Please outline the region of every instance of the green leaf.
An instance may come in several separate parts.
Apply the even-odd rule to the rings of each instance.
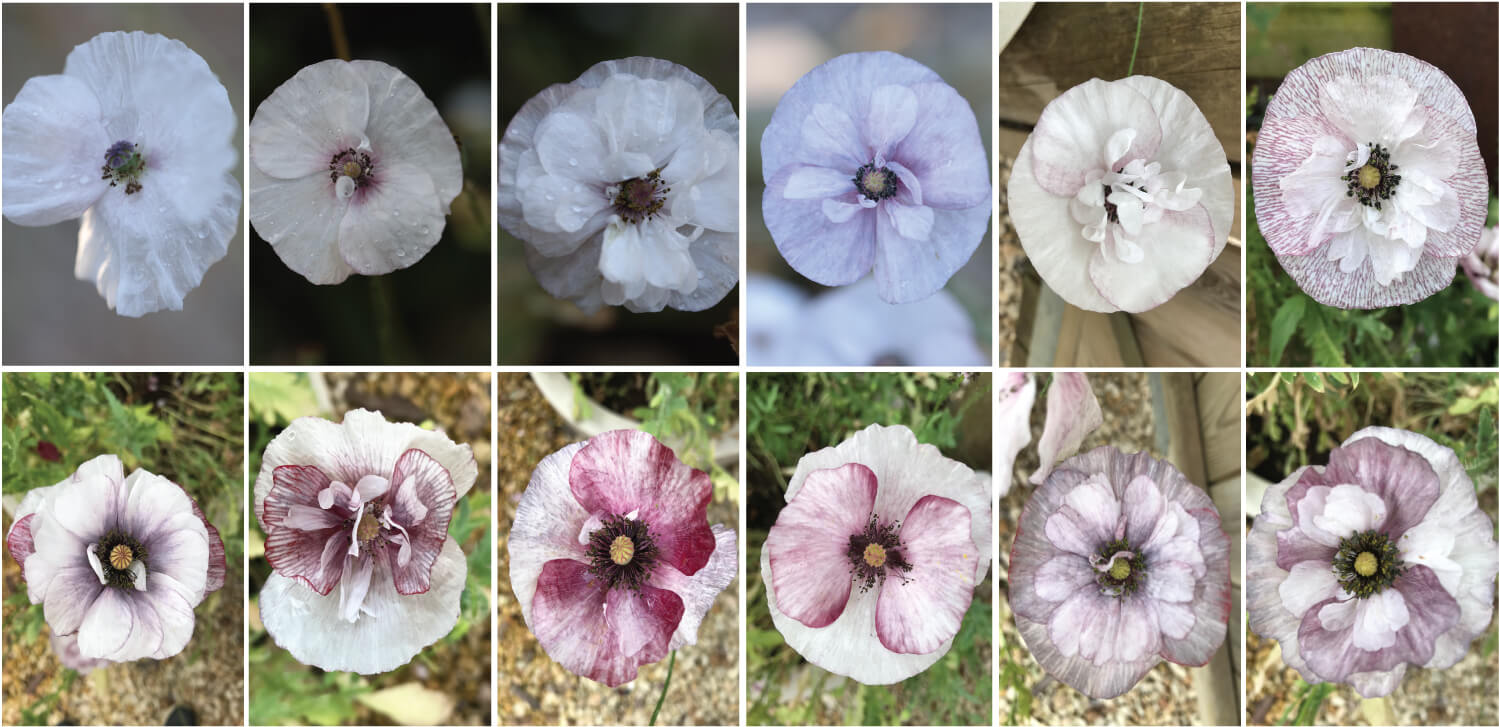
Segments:
[[[1269,363],[1273,365],[1279,363],[1286,346],[1295,332],[1306,310],[1307,296],[1303,295],[1298,295],[1285,301],[1276,313],[1272,322],[1271,331]]]
[[[317,413],[318,405],[307,374],[290,372],[258,372],[251,375],[248,399],[248,406],[253,417],[267,426],[282,426],[299,417]]]
[[[1303,374],[1303,378],[1307,383],[1309,387],[1319,393],[1323,393],[1325,389],[1321,375],[1315,372],[1307,372]]]

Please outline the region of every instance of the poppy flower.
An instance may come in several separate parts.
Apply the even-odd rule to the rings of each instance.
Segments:
[[[761,141],[762,169],[766,187],[761,202],[766,226],[785,260],[796,272],[824,286],[850,285],[873,271],[880,298],[889,303],[909,303],[933,295],[968,261],[986,233],[991,211],[990,169],[977,121],[968,101],[930,69],[916,61],[889,51],[840,55],[807,72],[780,99]]]
[[[100,33],[68,54],[63,74],[29,78],[3,114],[3,213],[8,220],[22,226],[43,226],[81,217],[74,276],[93,283],[110,308],[123,316],[136,317],[160,310],[181,310],[186,295],[199,285],[208,268],[224,256],[238,226],[242,187],[231,173],[239,157],[232,138],[239,123],[224,87],[202,57],[177,40],[137,31]]]
[[[288,267],[316,285],[338,284],[352,274],[381,275],[414,265],[440,241],[451,203],[463,188],[463,177],[458,148],[453,135],[421,88],[401,70],[380,61],[330,59],[303,68],[274,90],[258,107],[249,125],[250,222]]]
[[[707,509],[714,489],[708,474],[682,463],[673,451],[645,432],[617,429],[568,446],[544,458],[536,468],[518,506],[509,538],[510,581],[526,623],[548,655],[569,671],[613,687],[635,679],[639,665],[658,662],[674,650],[696,642],[698,628],[718,594],[732,581],[737,571],[736,535],[732,528],[707,523]]]
[[[738,281],[738,120],[731,101],[700,76],[681,65],[654,58],[636,57],[599,62],[570,83],[552,85],[528,101],[507,126],[499,148],[497,199],[499,225],[525,242],[526,262],[539,284],[554,297],[570,300],[589,313],[604,305],[622,305],[633,312],[656,312],[668,307],[686,311],[705,310],[722,300]]]
[[[1484,163],[1478,149],[1474,117],[1462,92],[1442,70],[1409,55],[1370,48],[1357,48],[1316,57],[1287,75],[1268,104],[1252,157],[1254,201],[1259,228],[1283,268],[1309,296],[1328,306],[1366,309],[1418,302],[1450,284],[1459,261],[1476,247],[1487,213],[1488,185]]]
[[[1009,596],[1018,629],[1037,662],[1051,676],[1096,699],[1110,699],[1126,692],[1163,659],[1188,666],[1204,666],[1224,641],[1230,605],[1228,541],[1212,499],[1170,464],[1143,453],[1127,455],[1112,447],[1101,447],[1062,462],[1033,493],[1022,511],[1011,555]]]
[[[172,657],[182,651],[195,630],[194,608],[224,583],[226,564],[222,538],[188,494],[178,484],[139,468],[126,477],[116,455],[102,455],[82,464],[72,476],[53,486],[29,490],[18,507],[15,520],[6,537],[6,548],[21,566],[30,602],[42,605],[54,647],[65,666],[83,671],[116,662]]]
[[[310,416],[296,419],[267,445],[255,486],[255,514],[266,536],[265,555],[274,570],[260,591],[260,614],[268,633],[298,661],[327,670],[369,674],[394,670],[453,629],[459,614],[459,601],[467,576],[467,562],[459,544],[447,532],[456,501],[471,489],[478,472],[471,448],[411,424],[387,422],[381,414],[360,409],[346,412],[341,424]]]
[[[1148,76],[1132,76],[1115,81],[1089,80],[1062,93],[1045,107],[1014,163],[1008,189],[1009,213],[1027,256],[1044,282],[1071,305],[1091,311],[1140,313],[1160,305],[1198,279],[1225,248],[1233,218],[1236,197],[1226,156],[1210,124],[1190,97],[1164,80]]]
[[[907,427],[871,425],[837,446],[806,454],[799,462],[786,490],[786,504],[766,537],[760,566],[773,622],[788,644],[814,665],[868,684],[891,684],[922,672],[948,652],[973,598],[974,589],[988,572],[992,540],[991,479],[943,456],[935,446],[921,444]]]
[[[1328,464],[1300,468],[1266,491],[1248,537],[1246,598],[1250,625],[1259,635],[1279,641],[1283,660],[1309,682],[1347,682],[1368,699],[1393,693],[1410,667],[1447,668],[1458,662],[1492,619],[1495,576],[1499,571],[1493,521],[1479,508],[1473,484],[1454,451],[1418,433],[1372,426],[1359,431],[1328,454]]]

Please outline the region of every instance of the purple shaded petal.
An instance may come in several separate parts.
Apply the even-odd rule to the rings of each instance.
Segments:
[[[835,469],[819,470],[808,475],[801,488],[778,516],[768,533],[765,545],[779,608],[786,615],[812,628],[821,628],[837,620],[846,606],[853,586],[847,552],[850,537],[862,531],[869,522],[878,490],[877,478],[868,467],[857,463],[849,463]]]
[[[691,576],[684,575],[666,563],[654,572],[649,582],[652,586],[673,592],[681,598],[684,606],[683,615],[668,647],[674,649],[696,643],[697,630],[715,600],[733,580],[738,572],[736,531],[721,524],[713,525],[716,542],[714,553],[708,564]]]
[[[78,647],[76,634],[62,635],[53,632],[50,636],[50,641],[53,651],[64,667],[77,671],[81,675],[86,675],[95,669],[107,666],[114,662],[104,659],[93,659],[83,656]]]
[[[1047,414],[1038,450],[1041,465],[1029,480],[1034,485],[1043,484],[1057,462],[1075,453],[1087,435],[1102,424],[1101,410],[1085,373],[1059,372],[1054,375],[1047,393]]]
[[[916,121],[918,113],[918,98],[911,89],[901,85],[883,85],[874,88],[871,94],[863,125],[863,139],[877,159],[888,158],[892,147],[899,144],[911,130]]]
[[[917,122],[890,156],[906,162],[925,192],[920,203],[940,209],[964,209],[987,203],[990,195],[990,169],[983,155],[968,153],[983,146],[976,119],[968,102],[953,88],[945,83],[931,82],[911,85],[920,111]]]
[[[193,512],[204,527],[207,534],[209,548],[208,567],[205,586],[205,594],[215,592],[223,586],[227,573],[227,563],[224,543],[219,531],[209,520],[195,501],[189,498],[192,505]]]
[[[1077,592],[1095,581],[1098,573],[1085,557],[1069,553],[1052,557],[1036,571],[1034,583],[1035,595],[1046,600],[1059,603],[1065,601]]]
[[[670,640],[684,612],[683,600],[673,592],[643,584],[637,593],[619,589],[602,590],[596,586],[583,563],[567,560],[553,560],[543,566],[532,603],[531,628],[549,656],[570,671],[613,687],[635,679],[638,665],[658,661],[666,655]]]
[[[1167,619],[1172,613],[1168,607],[1157,612],[1167,637],[1162,639],[1162,655],[1165,659],[1188,666],[1205,665],[1224,642],[1232,598],[1228,576],[1230,569],[1229,540],[1222,527],[1221,518],[1216,508],[1210,506],[1191,509],[1187,513],[1196,520],[1201,558],[1206,567],[1196,582],[1193,596],[1189,604],[1194,618],[1189,634],[1179,639],[1168,629]],[[1175,619],[1177,627],[1184,619]]]
[[[1298,636],[1307,664],[1317,676],[1329,681],[1345,681],[1354,673],[1389,671],[1404,663],[1423,664],[1431,659],[1438,637],[1455,625],[1459,617],[1459,607],[1455,599],[1442,588],[1434,573],[1424,566],[1414,566],[1398,578],[1389,594],[1399,594],[1401,604],[1419,604],[1418,608],[1405,607],[1407,623],[1395,630],[1390,645],[1371,650],[1359,647],[1360,642],[1370,645],[1382,635],[1369,633],[1370,626],[1362,629],[1358,619],[1374,617],[1361,613],[1370,608],[1369,599],[1342,601],[1331,599],[1311,608],[1302,620]]]
[[[881,589],[876,612],[876,630],[881,643],[896,653],[930,653],[954,637],[973,598],[977,552],[969,533],[972,518],[966,507],[952,500],[934,495],[919,499],[902,524],[900,532],[902,551],[912,568],[901,577],[891,574]]]
[[[430,572],[444,544],[456,499],[455,492],[447,470],[439,463],[421,450],[411,448],[398,459],[391,479],[387,501],[387,516],[403,527],[407,543],[401,547],[401,557],[390,561],[398,593],[406,595],[426,592],[430,586]]]
[[[788,183],[800,167],[790,164],[768,180],[762,199],[762,210],[766,226],[786,262],[800,274],[820,284],[833,286],[852,284],[868,273],[874,264],[876,232],[876,218],[873,212],[855,210],[850,217],[839,216],[840,221],[834,221],[824,209],[824,200],[787,198]]]
[[[1373,437],[1348,443],[1330,452],[1327,468],[1309,470],[1287,494],[1287,501],[1293,515],[1293,521],[1305,528],[1299,517],[1298,504],[1311,487],[1355,484],[1380,497],[1387,508],[1385,522],[1377,528],[1392,538],[1397,538],[1424,518],[1439,494],[1439,480],[1430,462],[1419,453],[1403,447],[1393,446]]]
[[[602,511],[621,516],[634,512],[647,523],[663,559],[690,576],[707,563],[714,549],[714,536],[705,516],[712,494],[712,485],[708,474],[681,463],[673,451],[644,431],[618,430],[595,436],[573,457],[569,478],[572,491],[579,504],[591,513]]]
[[[1279,586],[1278,590],[1282,604],[1286,610],[1299,619],[1312,607],[1335,597],[1340,588],[1338,580],[1329,561],[1308,560],[1296,563]]]
[[[983,203],[966,209],[932,209],[932,221],[925,240],[910,236],[926,228],[922,226],[896,228],[889,214],[876,214],[878,241],[875,252],[874,275],[879,286],[881,298],[890,303],[908,303],[929,297],[944,286],[951,277],[968,262],[983,239],[988,228],[991,210],[986,198]]]
[[[845,110],[826,103],[816,103],[803,120],[801,130],[801,159],[807,163],[837,169],[845,169],[850,173],[865,162],[866,151],[853,120]]]
[[[1136,477],[1127,485],[1122,502],[1122,514],[1126,522],[1126,538],[1140,549],[1144,549],[1151,544],[1153,533],[1157,532],[1160,521],[1167,508],[1167,504],[1154,482],[1145,477]],[[1170,534],[1162,533],[1168,540]]]
[[[6,537],[6,548],[19,565],[23,566],[27,558],[34,553],[33,540],[31,528],[35,515],[33,512],[15,521]]]
[[[343,546],[351,541],[352,530],[341,516],[334,519],[332,524],[320,529],[304,529],[297,526],[306,519],[293,514],[294,508],[307,508],[323,511],[320,504],[323,494],[333,491],[328,475],[315,466],[284,465],[275,469],[273,487],[264,501],[263,521],[268,529],[265,547],[267,559],[275,570],[286,577],[299,580],[326,597],[339,582],[344,572],[344,558],[328,556],[331,549],[340,554]]]

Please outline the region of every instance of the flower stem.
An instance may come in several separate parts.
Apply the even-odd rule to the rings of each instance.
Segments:
[[[352,60],[340,10],[335,3],[323,3],[322,7],[327,17],[330,33],[336,56],[345,61]]]
[[[656,704],[650,719],[649,725],[654,726],[663,704],[667,691],[669,688],[675,660],[675,651],[671,651],[666,677]]]
[[[1126,76],[1133,75],[1133,68],[1138,50],[1142,26],[1143,28],[1143,12],[1145,4],[1142,0],[1139,4],[1137,18],[1137,25],[1134,44]]]
[[[396,313],[388,283],[383,275],[369,277],[369,288],[371,295],[371,303],[375,322],[378,350],[382,363],[389,364],[399,363],[403,357],[398,339],[398,327],[396,321]]]

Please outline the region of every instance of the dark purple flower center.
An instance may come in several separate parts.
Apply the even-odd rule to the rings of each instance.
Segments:
[[[897,194],[899,187],[899,181],[897,175],[887,167],[882,166],[876,167],[873,161],[859,167],[852,180],[860,194],[866,198],[876,202],[893,197]]]
[[[123,589],[134,588],[135,574],[128,569],[137,560],[144,562],[148,556],[145,548],[134,538],[127,533],[113,528],[98,540],[94,551],[99,560],[105,585]]]
[[[912,565],[905,558],[902,544],[898,536],[899,520],[881,525],[878,514],[871,516],[864,530],[850,536],[846,553],[855,582],[860,583],[860,592],[866,592],[877,585],[883,587],[887,577],[893,575],[904,583],[910,581],[903,575],[912,569]]]
[[[657,168],[643,177],[632,178],[616,185],[613,198],[614,211],[624,220],[633,224],[653,218],[664,206],[666,194],[672,190],[660,177],[661,169]]]
[[[1405,570],[1405,566],[1395,543],[1386,535],[1371,529],[1350,535],[1340,540],[1338,550],[1333,561],[1333,568],[1343,588],[1358,598],[1365,598],[1381,592],[1390,586]]]
[[[585,555],[589,563],[589,572],[603,583],[606,590],[621,586],[637,592],[642,584],[648,581],[661,555],[644,520],[611,515],[604,518],[600,527],[591,533]]]
[[[110,181],[110,188],[124,183],[126,195],[133,194],[142,188],[139,179],[145,170],[146,164],[144,158],[136,144],[126,141],[117,141],[106,151],[104,164],[101,169],[102,173],[101,179]]]
[[[1144,555],[1133,549],[1126,538],[1118,538],[1105,543],[1096,550],[1094,559],[1097,583],[1106,594],[1118,597],[1132,595],[1143,585],[1147,571],[1147,564]]]
[[[1366,207],[1381,209],[1383,201],[1388,200],[1394,195],[1401,179],[1400,175],[1393,173],[1398,170],[1398,166],[1390,163],[1389,150],[1378,144],[1370,143],[1370,157],[1365,164],[1347,173],[1343,178],[1347,183],[1346,197],[1355,198]]]
[[[355,190],[375,181],[373,175],[375,170],[375,166],[369,154],[352,148],[348,148],[333,155],[329,161],[330,180],[337,183],[340,177],[347,177],[353,182]]]

